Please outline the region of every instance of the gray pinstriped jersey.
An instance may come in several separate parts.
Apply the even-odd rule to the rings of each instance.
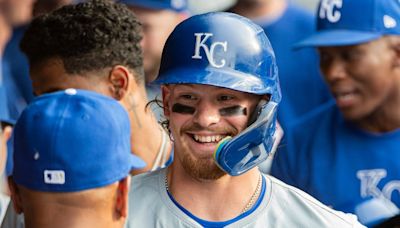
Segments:
[[[266,193],[259,206],[253,213],[229,225],[228,227],[252,227],[256,228],[261,227],[308,227],[339,227],[343,228],[348,227],[364,227],[357,222],[357,218],[353,215],[335,211],[322,204],[304,192],[286,184],[270,176],[265,175],[266,181]],[[183,212],[171,201],[166,191],[164,181],[166,169],[162,169],[157,171],[140,175],[133,177],[129,198],[129,213],[126,228],[143,227],[172,227],[176,228],[183,227],[200,227],[202,226]]]

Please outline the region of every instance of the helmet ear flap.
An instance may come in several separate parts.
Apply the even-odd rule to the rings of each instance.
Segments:
[[[247,128],[239,134],[232,138],[225,138],[219,143],[215,152],[214,153],[214,158],[217,165],[223,170],[232,176],[236,176],[244,173],[258,165],[262,162],[267,159],[270,154],[273,154],[277,147],[282,136],[281,132],[277,130],[277,122],[276,118],[277,114],[277,103],[271,101],[269,102],[262,99],[253,114],[255,118],[254,122],[250,124],[248,128]]]

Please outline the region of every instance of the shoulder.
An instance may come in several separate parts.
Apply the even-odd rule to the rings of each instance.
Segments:
[[[280,211],[286,211],[287,213],[286,219],[295,224],[303,224],[309,227],[363,227],[357,220],[356,216],[352,214],[346,214],[342,212],[333,210],[306,193],[271,176],[265,175],[267,182],[271,185],[270,190],[271,198],[270,203],[270,207]],[[310,218],[306,221],[303,221],[305,217]]]
[[[156,213],[159,212],[159,209],[163,208],[164,203],[160,193],[159,179],[165,169],[161,169],[155,171],[141,174],[133,176],[131,180],[131,187],[129,193],[129,209],[126,228],[137,227],[137,225],[142,224],[143,226],[150,227],[155,226],[154,223],[156,217]]]
[[[343,120],[338,110],[334,101],[331,101],[319,106],[313,110],[294,121],[288,126],[284,134],[284,141],[285,139],[287,153],[293,153],[292,155],[296,157],[303,156],[309,157],[308,155],[318,151],[320,147],[324,148],[332,143],[333,138],[336,133],[336,128],[340,128],[342,126]]]
[[[165,177],[167,168],[163,168],[152,172],[137,175],[132,178],[131,189],[129,195],[129,211],[126,224],[126,228],[137,227],[200,227],[195,221],[185,214],[176,206],[168,195],[165,184]]]
[[[131,180],[131,185],[130,194],[137,194],[138,191],[142,191],[144,189],[148,189],[146,190],[152,189],[153,191],[159,188],[159,183],[161,178],[162,179],[165,174],[166,168],[162,168],[164,169],[159,169],[155,171],[149,172],[144,173],[133,176]]]
[[[305,130],[320,129],[322,125],[324,127],[328,127],[332,123],[332,119],[333,120],[337,121],[339,113],[337,109],[336,105],[334,101],[329,101],[312,110],[291,123],[288,127],[288,133],[296,132],[300,129]]]

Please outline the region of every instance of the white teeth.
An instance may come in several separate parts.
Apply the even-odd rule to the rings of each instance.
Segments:
[[[352,93],[343,93],[341,94],[337,94],[337,98],[340,99],[350,99],[355,95]]]
[[[213,143],[218,142],[223,138],[225,137],[223,135],[219,135],[207,136],[194,135],[194,137],[195,141],[203,143]]]

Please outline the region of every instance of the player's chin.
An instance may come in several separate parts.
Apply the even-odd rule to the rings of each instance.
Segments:
[[[227,174],[219,168],[216,164],[212,156],[210,156],[206,158],[197,158],[195,157],[191,154],[187,154],[183,157],[182,161],[182,165],[186,172],[191,176],[196,179],[201,180],[216,180],[222,177],[223,176]]]

